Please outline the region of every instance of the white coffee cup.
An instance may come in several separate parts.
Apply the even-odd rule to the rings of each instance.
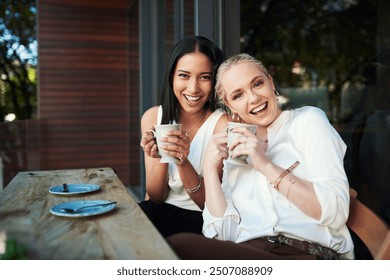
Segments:
[[[153,134],[156,139],[156,141],[158,149],[158,153],[159,153],[161,157],[160,162],[163,163],[174,163],[179,161],[179,159],[165,153],[164,150],[159,148],[161,145],[165,145],[168,143],[159,141],[161,138],[166,137],[167,132],[172,131],[181,130],[181,124],[162,124],[160,125],[155,125],[155,131],[151,130],[149,131],[153,133]]]
[[[249,124],[233,122],[228,122],[228,129],[227,127],[228,135],[228,148],[232,144],[234,140],[243,135],[240,133],[235,133],[230,130],[233,128],[238,128],[243,127],[247,129],[253,133],[253,134],[257,134],[256,133],[257,126]],[[229,151],[229,156],[228,161],[237,164],[247,164],[247,155],[242,155],[235,158],[230,158],[233,151]]]

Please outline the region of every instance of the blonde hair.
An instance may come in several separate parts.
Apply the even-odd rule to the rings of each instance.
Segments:
[[[215,94],[218,101],[221,105],[225,107],[226,106],[224,103],[223,91],[221,83],[221,78],[224,73],[233,66],[240,63],[252,63],[254,64],[262,71],[268,76],[269,76],[269,74],[262,62],[248,54],[244,53],[242,53],[233,56],[229,58],[222,63],[218,69],[216,76]]]

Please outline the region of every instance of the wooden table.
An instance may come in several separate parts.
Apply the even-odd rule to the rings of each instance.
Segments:
[[[5,231],[8,237],[27,247],[28,259],[55,260],[71,259],[76,260],[82,259],[86,260],[107,259],[119,260],[130,259],[177,259],[177,257],[137,204],[128,193],[125,187],[110,167],[89,169],[39,171],[18,173],[0,194],[0,232]],[[79,218],[54,216],[49,210],[56,204],[74,200],[88,200],[110,200],[117,201],[116,207],[113,211],[99,215]],[[68,196],[49,193],[49,187],[63,184],[82,183],[95,184],[100,186],[100,190],[86,194],[81,194]]]

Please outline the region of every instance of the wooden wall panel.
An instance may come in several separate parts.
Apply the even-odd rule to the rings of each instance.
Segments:
[[[138,79],[138,12],[137,1],[119,0],[37,0],[38,12],[39,80],[39,119],[45,122],[41,130],[44,137],[40,160],[42,169],[82,168],[110,166],[114,169],[125,185],[135,186],[139,184],[139,144]],[[131,176],[129,176],[129,166],[131,166]]]
[[[128,142],[129,152],[130,157],[128,162],[129,168],[129,185],[135,187],[140,185],[140,164],[144,164],[140,162],[140,160],[142,151],[139,146],[141,134],[140,123],[140,116],[142,112],[140,112],[139,98],[140,92],[139,83],[140,79],[139,74],[139,24],[138,19],[139,15],[138,10],[138,0],[131,0],[127,10],[128,16],[128,50],[128,75],[129,97],[128,126],[130,130]]]

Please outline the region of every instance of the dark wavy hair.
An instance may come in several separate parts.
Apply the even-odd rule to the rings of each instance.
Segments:
[[[184,38],[174,45],[169,55],[165,72],[162,90],[162,98],[161,103],[163,112],[161,124],[166,124],[171,123],[175,120],[177,120],[178,109],[179,103],[173,91],[173,76],[178,60],[185,55],[191,53],[199,52],[207,56],[213,64],[212,81],[212,91],[209,99],[204,106],[214,111],[218,108],[218,103],[214,93],[214,88],[216,81],[216,72],[220,64],[224,61],[225,57],[223,51],[207,38],[200,36],[191,36]]]

